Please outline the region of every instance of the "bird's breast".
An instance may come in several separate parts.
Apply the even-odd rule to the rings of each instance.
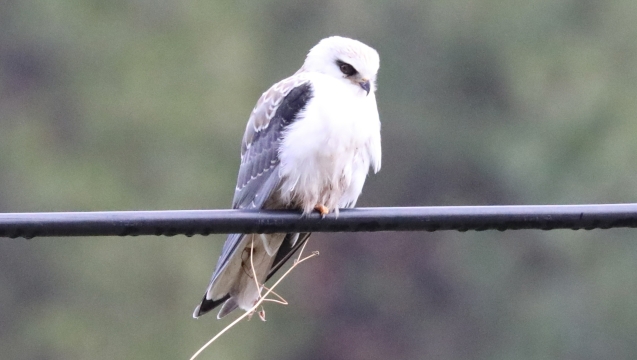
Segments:
[[[379,121],[373,94],[371,99],[335,90],[331,92],[314,91],[314,95],[298,118],[286,131],[279,148],[281,185],[280,192],[283,201],[303,208],[304,212],[311,212],[316,204],[322,204],[333,210],[342,202],[343,194],[347,195],[346,203],[354,203],[360,192],[364,180],[370,165],[369,143],[373,140],[374,132],[379,132]],[[352,186],[356,187],[353,192]]]

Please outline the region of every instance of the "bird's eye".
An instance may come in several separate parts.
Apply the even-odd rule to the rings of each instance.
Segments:
[[[340,70],[344,75],[348,76],[352,76],[356,74],[357,72],[355,68],[351,65],[347,63],[341,61],[337,61],[337,65],[338,65]]]

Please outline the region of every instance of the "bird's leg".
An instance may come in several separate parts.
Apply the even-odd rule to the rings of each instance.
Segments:
[[[314,210],[318,211],[320,213],[321,217],[325,217],[329,212],[329,210],[325,205],[321,204],[316,204],[314,208]]]

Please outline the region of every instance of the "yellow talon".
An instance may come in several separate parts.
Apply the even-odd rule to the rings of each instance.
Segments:
[[[314,208],[315,210],[319,212],[322,217],[326,216],[329,212],[329,210],[327,207],[322,204],[317,204]]]

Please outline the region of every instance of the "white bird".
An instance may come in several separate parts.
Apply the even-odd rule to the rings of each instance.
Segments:
[[[381,158],[380,122],[375,98],[376,78],[379,67],[379,55],[374,49],[356,40],[334,36],[322,40],[310,50],[302,67],[293,75],[275,84],[260,97],[248,121],[241,148],[241,162],[232,207],[236,209],[299,209],[306,215],[317,209],[322,215],[355,206],[370,167],[376,172],[380,170]],[[309,237],[309,233],[295,234],[232,234],[228,236],[209,285],[200,304],[196,307],[193,316],[197,318],[223,303],[217,318],[223,317],[238,307],[247,311],[259,300],[260,289],[252,275],[254,270],[258,283],[262,284],[276,272]]]

